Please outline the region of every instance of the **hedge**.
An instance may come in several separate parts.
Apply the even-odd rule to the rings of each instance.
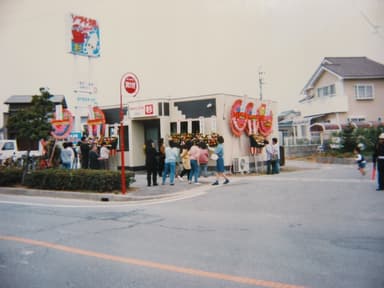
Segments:
[[[121,172],[118,171],[83,169],[72,170],[60,169],[44,169],[32,171],[26,175],[24,185],[29,188],[51,190],[60,190],[90,192],[109,192],[117,190],[121,190]],[[20,184],[21,180],[21,170],[15,169],[1,169],[0,172],[0,186],[12,186]],[[135,181],[134,172],[126,171],[126,184],[127,188]],[[8,179],[8,181],[1,181],[3,178]]]
[[[4,168],[0,169],[0,186],[13,186],[20,185],[22,177],[22,169],[20,168]]]

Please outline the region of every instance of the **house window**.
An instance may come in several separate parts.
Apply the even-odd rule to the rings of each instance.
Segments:
[[[374,99],[373,90],[373,85],[371,84],[358,84],[356,85],[355,86],[355,94],[356,100],[369,100]]]
[[[188,123],[187,121],[184,121],[180,122],[180,132],[181,134],[185,134],[188,133]]]
[[[317,89],[317,93],[319,97],[327,96],[331,96],[336,94],[336,91],[335,84],[333,84],[331,85],[318,88]]]
[[[330,94],[331,95],[335,95],[336,93],[336,91],[335,84],[333,84],[329,86]]]
[[[192,121],[192,133],[200,133],[200,121]]]
[[[171,121],[170,126],[171,135],[176,134],[177,134],[177,124],[176,122],[172,122]]]
[[[159,101],[158,106],[159,116],[162,116],[163,112],[163,110],[162,107],[163,109],[163,104],[160,102]]]
[[[164,116],[169,116],[170,115],[169,104],[168,102],[164,102]]]
[[[366,120],[365,117],[361,116],[362,117],[351,117],[349,120],[352,122],[364,122]]]

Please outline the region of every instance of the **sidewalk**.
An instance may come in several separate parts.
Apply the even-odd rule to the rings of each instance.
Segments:
[[[194,184],[189,184],[185,176],[182,182],[181,180],[175,179],[175,185],[170,185],[168,177],[165,185],[152,186],[148,187],[145,172],[140,171],[135,173],[135,182],[131,184],[124,195],[119,190],[114,193],[99,193],[85,192],[63,191],[44,190],[34,189],[30,189],[22,187],[0,187],[0,194],[11,195],[36,196],[45,197],[49,197],[71,199],[76,199],[96,201],[137,201],[150,200],[173,197],[183,194],[195,188],[211,185],[215,179],[213,176],[207,177],[200,177],[198,185]],[[161,183],[161,178],[158,178],[158,182]]]
[[[175,181],[175,185],[169,185],[169,178],[166,179],[166,184],[161,186],[161,177],[158,177],[159,186],[147,186],[146,174],[145,171],[139,171],[135,173],[135,182],[130,185],[125,195],[118,191],[114,193],[92,193],[84,192],[62,191],[28,189],[21,187],[0,187],[0,194],[51,197],[73,199],[77,199],[97,201],[139,201],[166,198],[188,193],[195,188],[200,187],[199,190],[204,187],[211,188],[211,184],[215,181],[215,177],[213,175],[206,177],[199,177],[199,185],[193,184],[189,184],[185,176],[182,182],[176,178]],[[316,169],[325,164],[307,161],[303,161],[289,160],[286,165],[282,168],[282,173],[287,173],[298,170],[307,169]],[[238,181],[243,177],[259,177],[255,174],[246,174],[244,175],[238,174],[236,175],[230,175],[230,184]],[[221,185],[223,185],[221,180]]]

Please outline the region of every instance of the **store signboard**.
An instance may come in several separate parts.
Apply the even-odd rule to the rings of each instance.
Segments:
[[[135,97],[139,91],[139,81],[137,76],[133,73],[126,73],[123,77],[122,82],[123,87],[124,85],[124,90],[127,95]]]
[[[158,116],[158,103],[156,102],[144,102],[140,103],[132,103],[128,105],[128,116],[131,118],[138,118],[149,117]]]
[[[76,94],[75,95],[77,102],[77,106],[82,107],[93,106],[97,105],[96,97],[97,93],[97,89],[96,85],[92,82],[88,81],[77,81],[75,84],[75,89],[72,91]]]
[[[73,14],[70,14],[69,24],[69,28],[71,37],[70,42],[70,53],[77,55],[85,56],[90,57],[100,57],[100,31],[98,23],[95,19]]]

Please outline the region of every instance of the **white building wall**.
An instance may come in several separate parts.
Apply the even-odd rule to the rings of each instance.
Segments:
[[[300,103],[300,109],[303,117],[320,114],[324,114],[338,112],[344,112],[348,111],[348,97],[345,95],[343,81],[336,76],[330,73],[324,72],[315,84],[313,88],[314,97],[311,99]],[[336,91],[335,95],[323,96],[318,96],[317,89],[321,87],[332,85],[334,83]]]
[[[131,167],[143,166],[145,162],[145,156],[143,152],[143,148],[144,130],[143,121],[137,121],[135,120],[156,119],[160,119],[160,137],[164,138],[164,142],[167,143],[170,136],[170,123],[180,121],[199,120],[199,118],[193,119],[188,119],[174,106],[173,102],[184,101],[189,101],[215,98],[216,102],[216,116],[212,117],[203,118],[204,133],[208,135],[215,133],[224,136],[224,162],[226,166],[231,166],[233,158],[247,156],[249,155],[250,147],[249,137],[244,130],[239,138],[232,133],[230,125],[230,116],[232,106],[235,100],[240,99],[244,100],[244,97],[240,96],[223,94],[213,94],[215,95],[197,96],[196,97],[165,99],[148,99],[130,102],[127,107],[142,107],[146,104],[153,104],[156,108],[159,102],[169,102],[170,116],[159,116],[157,109],[154,115],[147,117],[137,112],[139,117],[135,116],[130,112],[127,121],[129,128],[129,146],[130,150],[125,153],[125,165]],[[267,138],[270,142],[272,137],[278,137],[277,112],[277,103],[267,100],[262,102],[268,104],[273,114],[273,125],[272,134]],[[247,103],[251,101],[258,107],[261,103],[258,99],[249,97],[246,101]],[[210,160],[209,166],[215,165],[214,161]],[[261,159],[265,159],[264,150]]]

